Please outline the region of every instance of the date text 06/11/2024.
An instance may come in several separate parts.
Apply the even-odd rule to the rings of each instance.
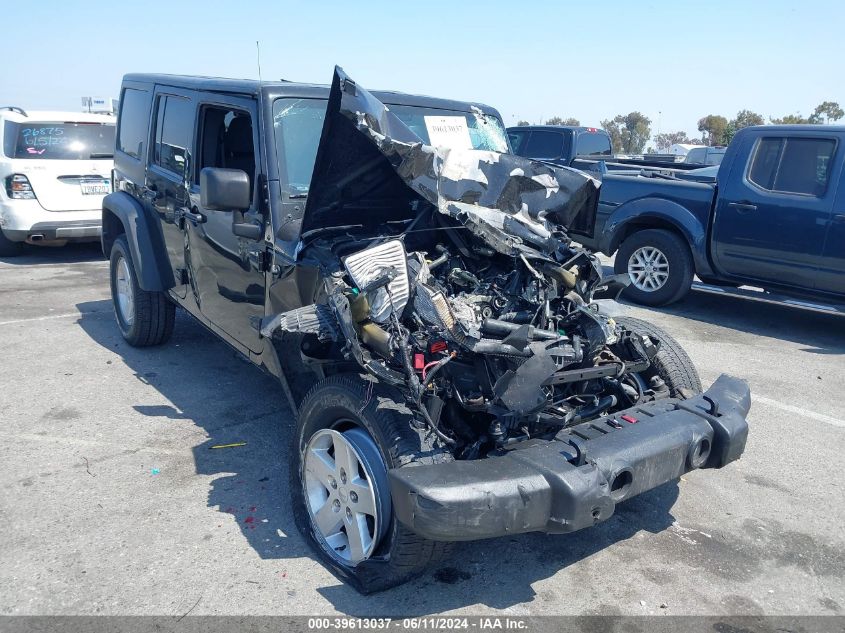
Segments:
[[[527,630],[528,622],[522,618],[500,617],[422,617],[397,619],[387,618],[339,618],[317,617],[308,619],[308,630],[388,630],[392,629],[407,630],[427,630],[436,631],[459,630]]]

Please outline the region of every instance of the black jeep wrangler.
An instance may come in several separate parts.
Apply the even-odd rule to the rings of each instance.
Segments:
[[[564,533],[591,526],[612,516],[616,504],[698,468],[719,468],[740,457],[745,447],[750,394],[745,382],[723,375],[704,394],[694,364],[674,340],[652,324],[632,318],[612,318],[599,307],[623,290],[627,277],[603,279],[596,257],[573,244],[572,237],[592,231],[599,183],[579,171],[548,166],[512,155],[499,114],[488,106],[387,92],[369,93],[336,68],[332,86],[135,74],[124,77],[115,155],[114,192],[104,200],[102,246],[111,263],[111,286],[117,323],[130,345],[164,344],[173,331],[175,306],[181,306],[258,366],[277,377],[298,419],[292,443],[291,488],[299,526],[325,563],[365,593],[401,583],[445,555],[447,543],[533,531]]]

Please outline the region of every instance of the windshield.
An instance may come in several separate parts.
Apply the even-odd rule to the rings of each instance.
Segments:
[[[473,112],[468,112],[411,106],[388,105],[389,109],[408,127],[427,144],[508,153],[509,151],[506,132],[502,124],[496,117],[484,114],[481,110],[475,108]]]
[[[273,113],[277,158],[285,183],[283,189],[288,196],[303,196],[307,194],[313,170],[326,110],[326,100],[305,98],[279,98],[274,103]],[[509,153],[505,129],[500,120],[494,116],[485,114],[479,110],[468,112],[410,106],[392,106],[388,108],[406,125],[427,144],[460,145],[467,148]]]
[[[115,143],[115,127],[113,123],[34,122],[17,123],[6,121],[4,153],[10,158],[25,159],[79,160],[92,159],[112,159]]]

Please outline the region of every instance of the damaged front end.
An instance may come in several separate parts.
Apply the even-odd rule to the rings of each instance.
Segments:
[[[550,483],[541,463],[585,465],[590,451],[579,449],[577,428],[599,420],[603,435],[649,444],[657,452],[639,466],[630,466],[626,491],[640,492],[702,465],[719,465],[708,456],[717,449],[736,459],[744,446],[746,405],[730,407],[728,440],[714,430],[723,416],[708,408],[690,413],[683,400],[696,395],[666,383],[654,363],[660,341],[622,326],[600,310],[596,299],[615,298],[627,283],[627,277],[603,278],[596,256],[573,244],[569,233],[590,230],[597,206],[598,182],[577,170],[551,167],[503,152],[428,145],[384,105],[337,69],[301,230],[298,258],[322,270],[323,287],[316,303],[263,320],[263,336],[300,335],[308,340],[306,359],[316,363],[352,363],[402,393],[415,417],[415,423],[453,463],[409,469],[393,474],[391,483],[399,519],[432,538],[474,538],[527,529],[547,529],[554,516],[547,503],[535,501],[530,520],[506,504],[520,504],[521,489],[505,504],[503,526],[482,528],[466,507],[454,509],[455,485],[494,475],[506,463],[537,487],[536,476]],[[604,472],[593,463],[596,488],[580,509],[569,525],[605,519],[619,495],[610,494],[616,472]],[[619,417],[635,409],[637,417],[664,420],[626,433],[609,433],[619,427]],[[735,402],[746,402],[748,388],[736,381],[728,390]],[[696,444],[701,452],[701,438],[706,438],[706,453],[692,460],[678,458]],[[488,470],[467,471],[463,463],[494,458]],[[459,477],[454,481],[427,469],[443,467]],[[483,513],[484,499],[461,500]],[[601,440],[602,452],[619,440]],[[448,514],[447,533],[436,527]],[[446,514],[422,512],[426,508],[441,508]],[[654,465],[672,454],[664,469]],[[537,454],[534,466],[524,459]],[[643,479],[647,471],[661,475]],[[558,487],[568,490],[575,480]]]

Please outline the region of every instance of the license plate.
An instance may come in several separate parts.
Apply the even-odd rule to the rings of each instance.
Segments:
[[[109,182],[105,180],[100,181],[84,181],[80,183],[81,189],[81,193],[84,195],[103,195],[111,193],[111,186]]]

